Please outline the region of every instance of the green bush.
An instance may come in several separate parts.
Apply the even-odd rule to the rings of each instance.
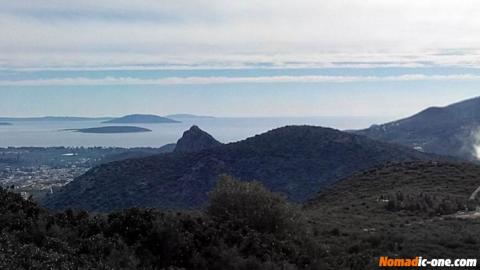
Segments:
[[[240,270],[269,269],[273,270],[318,269],[320,249],[317,243],[306,236],[308,225],[301,216],[298,208],[286,202],[282,196],[269,192],[258,183],[250,182],[238,182],[230,178],[221,180],[212,195],[212,201],[207,214],[203,211],[173,212],[154,209],[128,209],[108,214],[90,214],[86,212],[69,210],[59,213],[52,213],[42,209],[33,203],[22,199],[19,195],[0,189],[0,259],[0,269],[172,269],[221,270],[225,269]]]
[[[462,197],[431,193],[421,192],[408,192],[399,191],[386,196],[382,195],[380,199],[388,198],[388,202],[385,206],[386,209],[390,211],[398,211],[403,210],[426,213],[430,215],[446,215],[455,213],[464,210],[468,207],[466,200]]]
[[[302,229],[300,228],[306,228],[305,220],[298,207],[289,203],[284,196],[268,191],[261,183],[253,181],[251,182],[240,181],[228,176],[221,176],[215,188],[210,194],[210,199],[207,213],[219,222],[233,222],[235,225],[248,227],[262,233],[270,233],[281,238],[288,237],[299,233]]]

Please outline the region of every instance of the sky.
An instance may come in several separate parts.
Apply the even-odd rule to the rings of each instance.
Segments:
[[[374,116],[403,117],[430,106],[440,106],[480,95],[480,5],[474,0],[296,0],[230,1],[208,0],[92,0],[72,1],[0,0],[0,116],[72,115],[77,116],[122,115],[130,113],[153,113],[162,115],[176,113],[191,113],[221,116]]]

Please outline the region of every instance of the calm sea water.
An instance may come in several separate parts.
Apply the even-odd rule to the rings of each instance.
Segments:
[[[64,129],[74,129],[107,126],[99,121],[45,122],[12,122],[13,126],[0,126],[0,147],[9,147],[34,146],[43,147],[58,146],[75,147],[79,146],[90,147],[94,146],[109,147],[159,147],[168,143],[174,143],[181,137],[183,132],[194,124],[212,135],[218,140],[225,143],[241,140],[267,131],[276,128],[288,125],[311,125],[329,127],[340,129],[356,129],[365,128],[373,124],[383,123],[391,119],[364,117],[301,117],[297,118],[215,118],[193,119],[181,119],[182,123],[168,124],[134,124],[152,130],[152,132],[140,133],[108,134],[89,134],[70,131],[60,131]]]

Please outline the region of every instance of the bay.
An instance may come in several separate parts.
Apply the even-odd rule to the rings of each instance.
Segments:
[[[276,128],[288,125],[310,125],[336,128],[340,130],[365,128],[373,124],[378,124],[390,120],[380,117],[260,117],[256,118],[191,118],[181,119],[182,123],[148,124],[131,124],[152,130],[152,132],[139,133],[105,134],[90,134],[63,130],[67,129],[77,129],[107,126],[113,124],[103,124],[100,120],[84,121],[12,121],[12,126],[0,126],[0,147],[24,147],[28,146],[39,147],[52,147],[56,146],[75,147],[159,147],[169,143],[174,143],[182,136],[183,132],[193,125],[197,125],[223,143],[238,141]]]

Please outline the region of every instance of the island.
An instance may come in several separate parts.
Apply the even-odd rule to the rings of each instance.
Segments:
[[[11,123],[1,122],[0,121],[0,126],[8,126],[13,125]]]
[[[128,124],[135,123],[179,123],[179,121],[155,115],[143,114],[131,114],[133,115],[128,115],[110,120],[102,122],[103,123],[130,123]]]
[[[187,114],[171,114],[164,117],[175,119],[211,119],[216,117],[210,116],[201,115]]]
[[[107,126],[105,127],[96,127],[92,128],[76,129],[66,129],[63,131],[72,131],[84,133],[99,133],[103,134],[122,133],[132,133],[147,132],[151,132],[151,130],[145,128],[133,126]]]

